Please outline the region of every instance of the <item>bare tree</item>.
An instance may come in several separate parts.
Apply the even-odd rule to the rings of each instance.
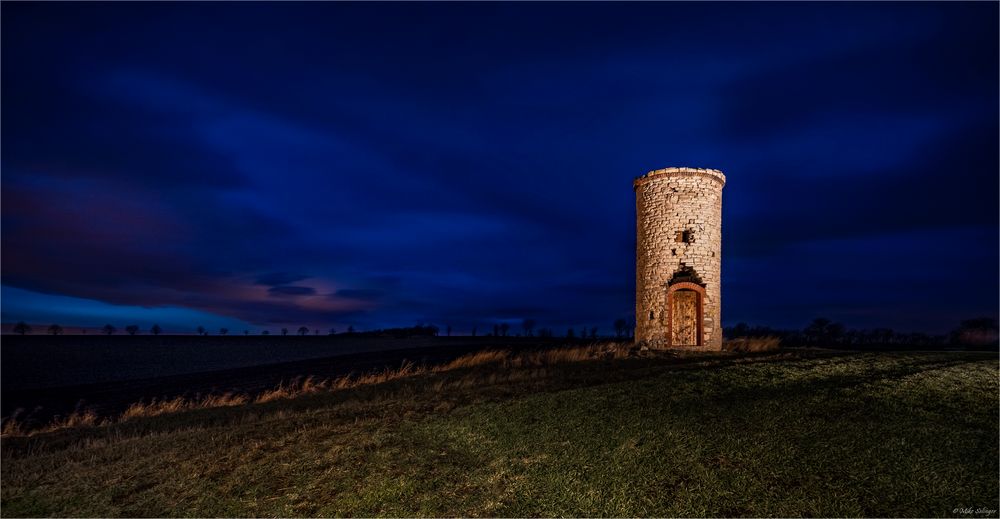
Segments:
[[[450,324],[448,325],[446,325],[446,336],[451,336],[452,328]]]
[[[314,330],[314,335],[317,335],[318,336],[320,332],[320,331],[318,328]]]
[[[18,321],[20,322],[16,323],[12,330],[13,332],[21,335],[25,335],[27,333],[31,333],[32,329],[28,324],[23,321]]]
[[[207,333],[206,329],[202,326],[198,326],[196,332],[197,330],[198,335],[206,335]]]
[[[500,331],[502,336],[506,337],[511,326],[507,323],[501,323],[500,326]]]
[[[139,327],[136,325],[126,325],[125,330],[129,335],[134,336],[139,331]]]
[[[620,339],[624,337],[627,331],[628,324],[626,319],[616,319],[614,323],[615,334],[617,339]]]
[[[249,330],[244,330],[244,335],[247,336],[249,335]]]
[[[63,333],[63,329],[60,325],[56,324],[53,324],[48,327],[48,333],[52,335],[59,335]]]
[[[264,330],[260,333],[263,335],[270,335],[270,331],[268,330]]]
[[[157,324],[155,324],[150,328],[150,332],[154,335],[159,335],[162,331],[161,327]]]
[[[114,326],[110,324],[105,324],[102,328],[103,333],[107,335],[111,335],[115,333],[117,330]]]
[[[298,334],[301,336],[307,335],[309,332],[309,328],[305,327],[306,326],[301,326],[298,330]]]
[[[984,316],[960,321],[959,327],[949,332],[948,339],[950,343],[976,346],[984,346],[990,344],[996,344],[998,335],[1000,337],[1000,326],[995,318]],[[891,341],[894,333],[890,332],[886,342]],[[922,340],[926,341],[926,339],[917,339]]]
[[[353,325],[349,325],[348,330],[347,328],[347,333],[354,333],[355,331]]]
[[[329,333],[329,335],[335,335],[336,333],[336,329],[334,328],[330,328]]]
[[[286,328],[282,328],[281,331],[282,336],[287,336],[288,332],[288,329]]]
[[[845,333],[845,328],[842,324],[833,322],[825,318],[816,318],[803,330],[803,334],[809,343],[814,344],[836,344],[842,341]]]
[[[229,331],[228,328],[222,327],[219,331],[220,335],[224,335],[223,336],[227,335]]]
[[[533,337],[533,331],[537,323],[534,319],[525,319],[522,323],[522,328],[526,337]]]
[[[597,339],[597,335],[598,329],[597,327],[591,327],[590,330],[590,339],[594,340]]]
[[[571,327],[567,329],[566,338],[569,339],[574,339],[575,337],[575,333],[572,327]]]

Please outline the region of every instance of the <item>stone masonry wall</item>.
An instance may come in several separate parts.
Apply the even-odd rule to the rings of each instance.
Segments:
[[[636,339],[657,347],[673,347],[668,331],[667,286],[676,274],[684,269],[692,269],[698,284],[704,287],[702,334],[702,348],[720,350],[722,343],[721,318],[721,203],[725,176],[719,170],[694,168],[667,168],[652,171],[634,181],[637,221],[636,276]]]

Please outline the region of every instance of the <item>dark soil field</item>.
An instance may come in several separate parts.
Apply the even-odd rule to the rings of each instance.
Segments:
[[[2,335],[2,388],[29,389],[139,379],[280,363],[352,354],[447,345],[474,348],[519,340],[514,337],[501,341],[486,337],[416,337],[404,339],[343,335],[327,336],[254,336],[136,335],[61,335]]]
[[[158,336],[21,336],[5,335],[2,339],[0,415],[5,418],[15,413],[28,425],[44,423],[75,411],[92,410],[102,417],[118,414],[133,402],[235,392],[252,396],[286,382],[308,377],[327,378],[397,368],[406,361],[418,364],[444,362],[473,351],[499,347],[515,351],[559,344],[552,340],[479,337],[422,337],[403,339],[339,336]]]

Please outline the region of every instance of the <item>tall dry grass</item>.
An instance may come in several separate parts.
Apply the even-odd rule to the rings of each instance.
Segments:
[[[249,396],[236,393],[229,392],[224,394],[214,395],[209,395],[205,397],[196,399],[187,399],[180,397],[167,400],[153,400],[147,403],[141,402],[133,403],[120,415],[119,420],[123,421],[131,418],[149,416],[154,416],[193,409],[212,408],[242,405],[249,402]]]
[[[780,349],[781,340],[779,337],[770,336],[766,337],[742,337],[723,341],[723,350],[733,352],[757,352],[774,351]]]
[[[193,398],[178,398],[133,403],[117,417],[101,419],[92,411],[78,410],[43,427],[31,429],[15,414],[5,420],[0,430],[0,436],[20,436],[44,433],[66,428],[108,425],[142,417],[149,417],[191,410],[258,404],[324,392],[343,390],[375,385],[430,373],[443,373],[461,370],[477,370],[484,367],[497,368],[541,368],[547,366],[586,361],[623,359],[635,355],[635,348],[629,343],[606,343],[513,353],[506,350],[483,350],[464,355],[441,365],[425,366],[406,361],[398,368],[321,380],[310,377],[295,379],[253,397],[233,392]],[[443,381],[438,381],[430,387],[438,392],[450,387],[458,388],[492,384],[502,380],[495,368],[486,372],[474,373],[448,385]],[[515,378],[544,376],[544,369],[511,376]]]
[[[111,421],[107,419],[100,419],[96,413],[91,410],[76,410],[64,417],[56,417],[54,420],[44,427],[33,429],[27,426],[25,422],[18,419],[19,412],[6,419],[0,427],[0,437],[15,436],[22,436],[45,432],[49,432],[61,429],[80,427],[86,427],[109,424]]]
[[[492,365],[507,368],[542,366],[594,360],[610,360],[627,358],[635,354],[632,344],[614,343],[609,343],[531,351],[514,354],[505,350],[484,350],[463,356],[443,365],[432,368],[432,372],[443,372]]]

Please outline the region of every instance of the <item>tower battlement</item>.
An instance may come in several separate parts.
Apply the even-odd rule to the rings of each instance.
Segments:
[[[726,180],[726,176],[720,170],[707,168],[676,167],[669,167],[650,171],[643,175],[634,179],[633,186],[635,188],[642,184],[647,182],[654,178],[661,176],[699,176],[717,179],[724,187]]]

